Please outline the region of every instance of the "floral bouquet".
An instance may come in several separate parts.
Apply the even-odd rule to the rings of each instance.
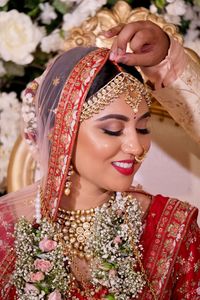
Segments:
[[[18,296],[20,300],[37,300],[41,299],[58,300],[64,299],[64,295],[68,288],[70,280],[66,256],[64,259],[63,249],[61,244],[52,239],[55,235],[55,226],[46,220],[42,220],[41,224],[32,224],[23,218],[17,223],[15,230],[16,242],[15,241],[17,261],[13,279],[16,287]]]

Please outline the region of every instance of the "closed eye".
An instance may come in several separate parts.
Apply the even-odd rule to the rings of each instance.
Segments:
[[[103,132],[106,134],[113,136],[120,136],[122,134],[122,130],[116,131],[112,131],[105,129],[103,129]]]
[[[143,135],[151,133],[150,132],[150,130],[146,128],[136,128],[136,130],[139,134],[143,134]]]

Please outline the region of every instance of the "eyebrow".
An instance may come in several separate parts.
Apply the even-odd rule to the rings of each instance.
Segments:
[[[114,119],[121,120],[127,122],[130,120],[129,118],[124,115],[118,114],[110,114],[108,115],[107,115],[97,119],[96,121],[102,121],[110,119]],[[144,119],[151,116],[150,112],[149,111],[145,113],[139,118],[139,120]]]
[[[141,120],[151,116],[151,113],[149,111],[145,113],[138,119]]]

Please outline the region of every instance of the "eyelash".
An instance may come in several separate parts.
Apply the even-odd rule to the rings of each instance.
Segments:
[[[144,135],[147,134],[151,133],[150,132],[150,130],[146,128],[142,129],[143,128],[139,129],[136,129],[137,132]]]
[[[105,129],[103,129],[103,132],[106,134],[113,136],[120,136],[122,132],[121,130],[119,131],[112,131]]]
[[[122,134],[122,130],[118,131],[112,131],[105,129],[103,129],[103,132],[106,134],[113,136],[120,136]],[[136,131],[140,134],[141,134],[145,135],[150,133],[150,130],[146,128],[142,129],[136,129]]]

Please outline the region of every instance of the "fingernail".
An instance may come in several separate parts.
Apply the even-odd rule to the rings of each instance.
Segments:
[[[115,57],[114,53],[112,52],[110,52],[109,59],[113,61]]]

